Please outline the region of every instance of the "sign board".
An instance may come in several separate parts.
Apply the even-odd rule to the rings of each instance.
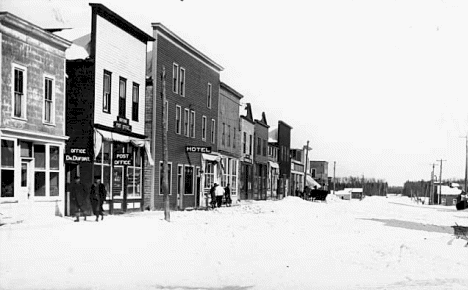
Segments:
[[[211,153],[211,147],[209,146],[186,146],[186,152],[204,153]]]
[[[133,126],[129,125],[129,120],[123,117],[117,116],[117,120],[115,121],[114,122],[114,128],[126,131],[132,131],[132,127]]]
[[[90,162],[92,161],[90,155],[87,148],[70,148],[70,153],[66,153],[65,156],[65,161],[66,163],[81,162]]]
[[[133,162],[132,158],[131,153],[115,153],[114,156],[114,162],[113,160],[114,165],[121,166],[133,166]]]

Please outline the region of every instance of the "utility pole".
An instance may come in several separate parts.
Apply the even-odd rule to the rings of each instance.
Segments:
[[[439,183],[439,197],[438,204],[441,204],[442,188],[442,169],[443,161],[447,161],[448,160],[443,160],[441,159],[436,161],[440,161],[440,166]]]
[[[337,193],[336,192],[335,183],[335,177],[336,165],[336,161],[334,161],[333,174],[333,194]]]
[[[304,187],[305,189],[307,178],[306,180],[307,174],[307,166],[309,161],[308,160],[309,144],[309,140],[307,141],[306,150],[305,166],[304,177]],[[306,199],[305,192],[305,191],[304,189],[303,195],[304,199]]]
[[[170,209],[168,191],[168,153],[167,142],[167,138],[166,107],[166,76],[165,65],[162,68],[161,80],[162,78],[162,135],[163,157],[163,167],[161,172],[162,176],[162,189],[164,201],[164,216],[166,221],[170,222]]]
[[[467,192],[467,188],[468,170],[468,132],[467,135],[459,138],[465,138],[466,148],[465,166],[465,170],[464,187],[464,191]]]

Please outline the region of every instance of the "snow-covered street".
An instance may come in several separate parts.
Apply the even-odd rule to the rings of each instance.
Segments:
[[[368,197],[363,200],[346,201],[330,198],[327,203],[309,202],[291,196],[279,201],[243,201],[241,205],[210,211],[187,211],[171,212],[171,223],[164,222],[163,212],[142,212],[117,216],[106,216],[103,221],[95,222],[91,216],[87,222],[74,223],[72,218],[52,218],[48,220],[0,226],[0,289],[243,289],[468,289],[468,248],[464,239],[454,239],[452,224],[468,226],[468,211],[458,211],[453,207],[418,205],[403,197]]]

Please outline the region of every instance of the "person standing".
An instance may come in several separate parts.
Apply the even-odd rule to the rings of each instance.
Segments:
[[[75,212],[76,218],[75,222],[79,222],[79,216],[82,215],[84,216],[84,220],[86,221],[86,210],[87,206],[88,194],[84,186],[80,181],[80,177],[76,176],[74,180],[75,182],[70,186],[71,200],[73,204],[75,207]]]
[[[102,184],[99,176],[96,176],[93,185],[91,186],[90,199],[94,215],[96,215],[96,221],[100,220],[99,219],[99,215],[101,215],[101,220],[103,220],[103,204],[106,198],[107,193],[104,184]]]
[[[211,199],[210,204],[212,209],[214,209],[216,206],[216,197],[215,193],[217,185],[217,183],[213,183],[215,184],[211,187],[210,192],[210,197]]]
[[[226,205],[227,207],[231,206],[232,202],[230,190],[230,184],[228,183],[224,190],[225,192],[225,197]]]
[[[225,192],[223,187],[222,187],[218,184],[214,184],[216,185],[215,192],[216,197],[217,207],[221,207],[222,205],[222,199],[224,195]]]

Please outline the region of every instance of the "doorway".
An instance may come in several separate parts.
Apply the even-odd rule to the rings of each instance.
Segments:
[[[30,199],[33,193],[32,190],[32,183],[33,185],[32,178],[33,180],[31,161],[30,159],[22,159],[21,162],[20,182],[20,186],[18,198],[19,201],[26,201]]]

